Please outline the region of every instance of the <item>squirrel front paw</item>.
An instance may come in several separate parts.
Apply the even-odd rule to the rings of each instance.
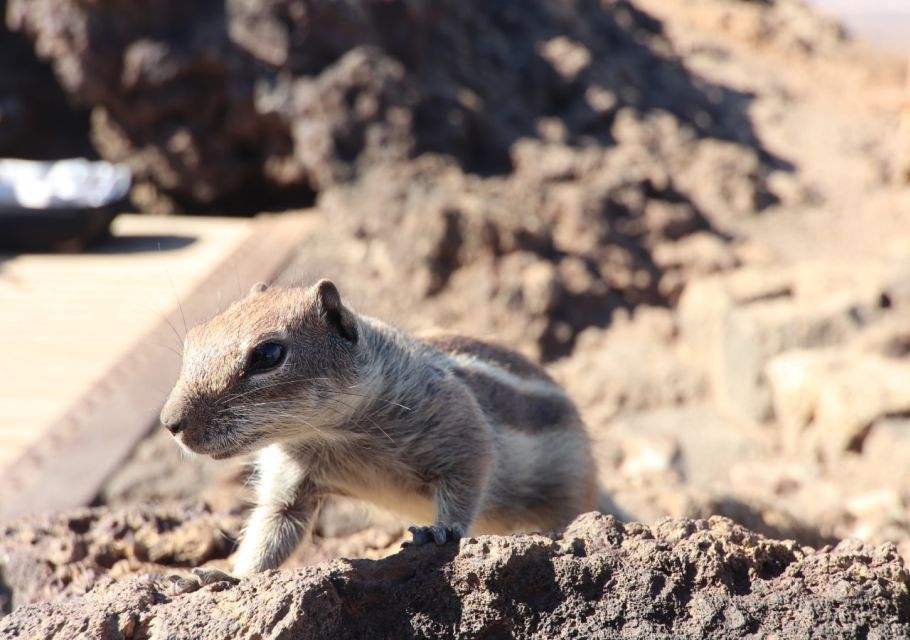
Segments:
[[[412,526],[407,529],[412,534],[412,540],[403,542],[401,547],[420,546],[433,542],[437,545],[441,546],[449,542],[458,542],[465,534],[463,528],[458,526],[448,527],[438,524],[427,526]]]

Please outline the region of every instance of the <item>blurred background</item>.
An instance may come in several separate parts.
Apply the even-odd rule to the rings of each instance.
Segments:
[[[545,363],[580,404],[595,442],[602,484],[617,517],[649,523],[666,516],[725,515],[762,533],[819,546],[849,537],[894,544],[910,560],[910,82],[910,5],[902,0],[541,0],[537,2],[310,0],[0,0],[0,158],[47,160],[89,159],[67,197],[43,206],[21,200],[47,187],[49,165],[24,182],[17,164],[5,174],[10,197],[0,214],[0,520],[88,505],[131,511],[139,529],[170,508],[185,522],[215,514],[228,541],[237,533],[245,497],[243,465],[183,459],[155,419],[176,374],[185,328],[212,315],[262,280],[304,284],[330,276],[356,309],[411,329],[440,326],[502,341]],[[380,555],[393,548],[400,529],[375,527],[351,505],[335,504],[320,525],[317,552],[295,563],[338,555]],[[83,588],[102,573],[134,571],[152,558],[118,548],[119,560],[89,555],[95,578],[31,585],[31,598]],[[80,185],[119,169],[128,171],[128,189],[96,202],[79,200]],[[67,539],[78,529],[22,524],[6,528],[5,539]],[[212,542],[186,564],[224,559],[231,545]],[[58,577],[72,562],[65,554],[53,564]]]

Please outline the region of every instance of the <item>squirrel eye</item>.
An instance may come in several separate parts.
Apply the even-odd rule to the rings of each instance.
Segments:
[[[275,368],[281,364],[284,360],[286,355],[286,349],[284,345],[276,342],[266,342],[256,346],[251,350],[246,367],[246,371],[251,374],[261,373]]]

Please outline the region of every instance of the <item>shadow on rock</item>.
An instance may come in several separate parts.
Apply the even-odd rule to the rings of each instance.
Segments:
[[[237,212],[316,203],[326,212],[336,254],[362,255],[357,243],[371,247],[365,257],[354,258],[359,268],[380,273],[385,285],[407,288],[412,300],[452,298],[448,317],[487,306],[489,318],[474,319],[474,328],[526,343],[526,350],[548,361],[570,353],[581,330],[609,325],[615,311],[643,305],[674,305],[701,249],[685,250],[685,241],[699,236],[724,246],[724,218],[753,215],[777,199],[767,177],[792,167],[767,151],[748,117],[751,95],[700,78],[676,56],[661,24],[626,0],[515,3],[449,0],[333,3],[324,0],[228,3],[224,1],[83,4],[74,0],[9,0],[10,24],[49,55],[68,98],[92,111],[92,139],[105,159],[129,162],[137,178],[133,201],[144,209]],[[502,318],[518,320],[503,331]]]

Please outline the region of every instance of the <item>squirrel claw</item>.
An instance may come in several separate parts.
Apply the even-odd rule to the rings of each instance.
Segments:
[[[194,592],[205,586],[226,583],[233,585],[239,584],[239,579],[218,569],[197,567],[191,570],[192,575],[173,574],[166,576],[166,581],[161,587],[169,596],[176,596]]]
[[[167,583],[163,585],[163,589],[169,596],[176,596],[197,591],[202,586],[195,577],[188,577],[176,574],[171,574],[166,577]]]
[[[235,585],[240,582],[239,578],[226,573],[218,569],[212,568],[208,568],[196,567],[191,570],[194,575],[197,576],[202,586],[206,586],[218,583],[225,582]]]

